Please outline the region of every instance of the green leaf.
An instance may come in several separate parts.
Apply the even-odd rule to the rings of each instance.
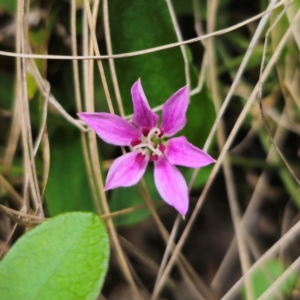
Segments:
[[[64,300],[71,299],[96,299],[102,286],[108,266],[109,254],[109,240],[103,223],[98,216],[92,213],[77,212],[73,213],[64,214],[44,222],[20,238],[0,263],[0,292],[2,300],[20,299],[25,300],[37,299],[41,300],[45,299],[60,299]]]
[[[45,193],[47,206],[51,215],[53,216],[64,212],[80,210],[95,211],[94,203],[93,202],[89,183],[83,156],[80,139],[77,138],[75,141],[69,136],[70,132],[69,130],[60,130],[59,135],[62,139],[60,141],[56,141],[57,144],[52,144],[50,156],[51,162],[49,178]],[[53,135],[57,138],[56,134]]]
[[[274,283],[276,279],[282,275],[285,271],[287,266],[278,260],[272,259],[265,264],[262,269],[258,269],[251,277],[251,284],[254,294],[254,298],[257,299]],[[290,290],[291,291],[296,282],[298,277],[296,272],[289,277],[289,279],[281,284],[277,293],[281,292],[281,293],[286,296]],[[243,299],[247,299],[245,290],[243,290]],[[269,300],[275,299],[274,297],[265,298]]]
[[[193,2],[191,1],[173,0],[172,2],[175,12],[177,16],[188,15],[193,16],[194,9],[193,4]],[[201,11],[202,13],[202,10]]]
[[[111,2],[109,6],[110,22],[113,50],[114,53],[121,53],[135,51],[172,43],[177,41],[174,29],[166,3],[163,1],[149,1],[135,0],[130,2],[126,1],[117,0]],[[176,47],[171,49],[138,56],[119,59],[115,61],[122,98],[125,105],[125,109],[126,113],[132,113],[132,102],[130,92],[131,86],[140,76],[145,93],[152,108],[163,103],[174,93],[180,88],[185,85],[184,64],[180,48]],[[187,114],[188,123],[183,132],[191,142],[198,146],[203,145],[215,117],[214,109],[212,103],[211,98],[205,86],[202,92],[192,97]],[[190,64],[191,85],[196,86],[198,79],[198,75]],[[191,52],[186,47],[188,54]]]
[[[141,0],[127,1],[118,0],[109,2],[110,25],[113,50],[114,53],[121,53],[141,50],[170,43],[177,42],[177,40],[168,9],[165,1],[145,1]],[[122,98],[125,108],[125,113],[132,113],[132,104],[130,90],[134,82],[141,77],[143,87],[151,107],[159,105],[166,101],[172,94],[185,85],[184,64],[180,48],[173,48],[167,50],[156,52],[149,54],[115,60],[115,62]]]

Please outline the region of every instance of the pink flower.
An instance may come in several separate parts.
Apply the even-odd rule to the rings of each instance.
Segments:
[[[80,113],[79,116],[85,122],[94,130],[101,139],[110,144],[121,146],[131,146],[132,151],[123,155],[115,160],[110,168],[107,176],[105,189],[108,190],[119,187],[126,187],[134,185],[141,179],[145,171],[149,161],[154,161],[154,178],[156,186],[163,200],[174,207],[184,217],[188,209],[188,188],[183,176],[175,166],[176,165],[194,168],[200,168],[216,161],[205,152],[189,143],[184,135],[166,140],[166,137],[172,136],[181,130],[186,125],[186,113],[188,105],[188,89],[186,86],[180,89],[167,100],[163,106],[162,111],[162,121],[160,126],[158,126],[159,115],[152,111],[145,95],[139,78],[134,84],[131,90],[134,110],[132,123],[118,116],[107,113]]]

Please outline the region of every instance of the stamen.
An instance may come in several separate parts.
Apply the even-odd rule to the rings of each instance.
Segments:
[[[133,139],[130,143],[133,148],[133,151],[138,150],[139,154],[143,153],[143,156],[145,156],[145,151],[143,150],[150,149],[152,153],[153,152],[154,157],[153,159],[157,160],[156,157],[157,155],[157,158],[163,154],[166,149],[166,148],[163,144],[159,144],[157,148],[153,147],[154,144],[151,139],[154,135],[158,136],[158,134],[163,134],[162,130],[158,128],[153,128],[150,130],[146,128],[143,128],[142,131],[143,135],[147,136],[143,143],[142,140],[138,139]],[[141,155],[136,156],[136,161],[140,162],[141,156]],[[143,157],[141,161],[145,158]]]
[[[159,156],[163,155],[162,154],[162,153],[159,149],[155,148],[151,145],[148,145],[149,149],[154,153]]]
[[[145,155],[141,153],[138,153],[136,157],[135,158],[135,162],[139,164],[140,163],[145,159]]]
[[[148,143],[139,143],[139,144],[134,146],[133,149],[133,150],[137,150],[141,148],[148,147],[149,147]]]
[[[154,134],[156,134],[160,133],[160,129],[158,128],[152,128],[148,134],[147,139],[148,137],[148,141]]]
[[[153,162],[158,160],[158,155],[154,154],[151,154],[150,157],[150,161],[154,161]]]
[[[162,155],[162,153],[159,149],[155,149],[152,145],[151,137],[155,134],[157,134],[161,131],[160,130],[159,128],[152,128],[147,137],[148,148],[157,155],[160,156]]]
[[[131,146],[133,147],[140,144],[141,142],[141,140],[137,139],[133,139],[130,143]]]
[[[160,130],[159,128],[160,132],[158,135],[158,138],[161,138],[163,136],[164,132],[161,128]]]
[[[147,137],[150,131],[150,129],[146,128],[142,128],[142,134],[146,137]]]
[[[158,147],[158,148],[163,154],[165,152],[166,148],[167,147],[163,144],[159,144]]]

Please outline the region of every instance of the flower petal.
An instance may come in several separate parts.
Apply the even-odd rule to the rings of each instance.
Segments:
[[[97,134],[101,139],[110,144],[121,146],[128,146],[132,140],[136,140],[141,139],[141,131],[128,121],[124,119],[119,116],[106,113],[79,113],[80,118],[90,126]]]
[[[152,112],[146,97],[143,90],[140,79],[138,79],[133,85],[131,91],[133,103],[134,110],[133,119],[133,123],[140,127],[141,128],[145,128],[150,129],[157,126],[158,121],[159,117],[156,113]]]
[[[184,217],[188,209],[188,189],[187,185],[183,176],[175,166],[171,164],[165,157],[161,157],[156,161],[154,163],[154,177],[156,186],[163,200],[172,206]]]
[[[186,111],[187,111],[189,95],[188,94],[188,87],[186,86],[179,90],[168,99],[163,106],[162,111],[162,122],[161,129],[165,132],[166,136],[171,136],[175,134],[181,130],[185,126],[186,122]]]
[[[208,154],[204,151],[196,147],[187,141],[185,135],[180,137],[173,138],[168,141],[167,148],[165,154],[171,164],[194,168],[199,168],[210,164],[216,161]]]
[[[110,168],[106,179],[106,183],[105,190],[108,190],[119,187],[126,187],[134,185],[140,180],[144,173],[146,169],[149,159],[146,155],[141,161],[140,157],[141,153],[135,152],[130,152],[117,158],[113,163]]]

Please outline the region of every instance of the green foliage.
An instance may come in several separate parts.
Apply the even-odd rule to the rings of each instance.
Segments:
[[[87,174],[80,140],[78,139],[72,141],[51,146],[51,161],[50,172],[47,187],[45,193],[47,206],[51,215],[53,216],[64,212],[80,210],[94,211],[95,210],[92,198]]]
[[[262,268],[257,270],[251,277],[251,285],[253,292],[254,298],[257,299],[274,283],[274,281],[284,273],[286,269],[286,266],[278,260],[274,259],[267,262]],[[298,277],[296,273],[292,273],[288,280],[284,282],[280,285],[280,288],[276,294],[280,291],[283,296],[284,294],[287,298],[287,293],[291,290],[295,283]],[[247,299],[246,294],[244,289],[243,292],[243,299]],[[271,300],[275,297],[268,297],[267,300]]]
[[[193,8],[193,3],[194,2],[190,1],[175,0],[173,1],[172,2],[176,15],[178,16],[190,14],[193,14],[194,6]]]
[[[122,53],[140,50],[175,42],[177,41],[175,33],[168,10],[167,5],[164,1],[143,1],[141,0],[129,1],[116,0],[109,3],[110,22],[113,52],[116,53]],[[161,104],[176,91],[180,88],[185,85],[184,64],[181,52],[179,48],[174,48],[167,50],[153,53],[124,59],[119,59],[115,61],[116,68],[123,102],[125,106],[126,113],[132,113],[132,105],[130,91],[132,84],[139,78],[141,78],[145,93],[148,98],[151,108]]]
[[[20,238],[0,263],[0,289],[1,299],[6,300],[55,299],[95,299],[99,293],[107,270],[109,257],[109,240],[103,223],[99,217],[91,213],[83,213],[81,212],[64,214],[44,222]]]
[[[17,0],[1,0],[0,3],[0,12],[3,11],[7,12],[13,15],[16,14],[17,2]]]

